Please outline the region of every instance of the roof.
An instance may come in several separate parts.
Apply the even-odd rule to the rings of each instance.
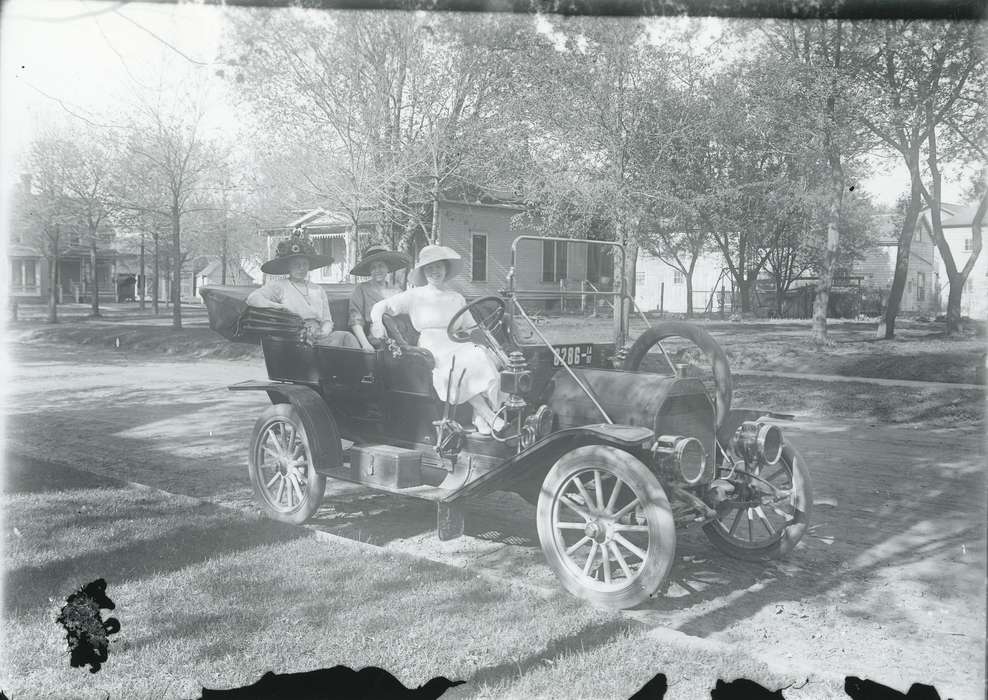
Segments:
[[[977,205],[964,205],[942,202],[940,206],[941,212],[941,222],[942,228],[971,228],[973,225],[973,219],[978,207]],[[923,218],[929,222],[931,210],[928,208],[923,210],[922,214]]]
[[[974,217],[978,208],[977,205],[959,207],[948,216],[941,220],[943,228],[969,228],[973,226]]]
[[[36,248],[21,244],[15,244],[13,243],[8,246],[7,253],[7,257],[41,257],[40,251]]]

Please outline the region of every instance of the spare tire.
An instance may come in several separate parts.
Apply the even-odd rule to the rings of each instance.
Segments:
[[[628,371],[638,371],[643,360],[653,346],[670,337],[680,337],[690,341],[702,351],[710,359],[715,385],[715,428],[720,429],[729,414],[732,399],[733,385],[729,364],[725,352],[708,332],[696,325],[681,321],[665,321],[654,325],[644,332],[629,349],[622,368]]]

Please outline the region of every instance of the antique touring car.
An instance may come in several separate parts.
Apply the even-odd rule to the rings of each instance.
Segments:
[[[384,492],[436,502],[439,539],[462,536],[465,500],[496,490],[514,491],[536,506],[538,535],[547,561],[567,590],[598,605],[620,609],[638,605],[655,593],[673,564],[677,526],[698,522],[714,546],[733,557],[759,560],[783,556],[795,546],[808,526],[812,498],[807,466],[771,420],[786,418],[772,412],[731,408],[732,381],[725,354],[705,330],[684,322],[658,322],[626,347],[624,322],[617,324],[615,343],[550,344],[521,303],[527,290],[515,288],[514,271],[517,246],[533,236],[519,236],[512,244],[511,270],[503,294],[475,299],[459,312],[447,329],[454,341],[481,343],[499,359],[506,429],[487,437],[471,431],[470,407],[449,396],[436,396],[431,377],[434,358],[416,345],[417,335],[406,317],[384,318],[388,337],[378,351],[315,346],[304,341],[301,320],[284,313],[245,307],[243,288],[203,288],[212,327],[233,340],[261,342],[269,379],[231,385],[231,391],[265,391],[273,404],[258,417],[249,450],[249,473],[257,501],[272,519],[304,523],[319,507],[328,478],[356,482]],[[670,338],[684,339],[697,347],[712,380],[706,383],[662,346]],[[347,298],[331,299],[337,328],[346,328]],[[615,304],[634,304],[619,288],[611,293]],[[666,372],[642,371],[643,365],[660,363]],[[467,330],[458,321],[469,311],[474,322]],[[623,259],[622,247],[604,243]]]

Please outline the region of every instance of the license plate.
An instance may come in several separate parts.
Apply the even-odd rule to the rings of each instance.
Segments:
[[[571,366],[587,366],[591,365],[593,356],[593,344],[582,344],[580,345],[558,345],[553,347],[565,363]],[[554,355],[553,360],[553,366],[560,366],[560,361]]]

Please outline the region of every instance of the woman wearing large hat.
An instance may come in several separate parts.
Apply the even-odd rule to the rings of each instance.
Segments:
[[[248,305],[260,308],[270,308],[284,310],[295,314],[303,319],[309,339],[313,344],[359,348],[360,344],[352,334],[334,329],[328,300],[323,289],[317,285],[308,281],[308,272],[330,264],[334,261],[330,256],[319,255],[301,228],[296,228],[290,237],[279,242],[276,251],[276,257],[264,263],[261,267],[262,272],[271,275],[287,275],[287,277],[269,280],[265,285],[251,293],[245,301]]]
[[[379,245],[372,245],[365,250],[359,262],[350,272],[351,276],[371,278],[357,284],[351,296],[349,308],[350,328],[363,349],[371,351],[375,349],[367,336],[371,308],[379,301],[397,294],[400,290],[388,283],[388,274],[408,267],[411,263],[410,257]]]
[[[383,337],[385,333],[382,323],[383,314],[408,314],[413,326],[420,332],[419,345],[431,351],[436,362],[433,372],[433,384],[438,396],[445,399],[448,395],[453,403],[470,403],[474,411],[474,424],[480,435],[496,432],[504,428],[504,420],[495,417],[495,409],[500,406],[499,373],[492,357],[483,347],[470,343],[456,343],[447,336],[447,328],[451,318],[467,303],[462,295],[446,287],[446,283],[463,269],[463,260],[456,252],[446,246],[430,245],[421,250],[418,262],[408,279],[417,286],[377,302],[370,312],[372,336]],[[460,319],[463,325],[469,326],[474,321],[466,314]],[[452,386],[448,385],[453,367]]]

